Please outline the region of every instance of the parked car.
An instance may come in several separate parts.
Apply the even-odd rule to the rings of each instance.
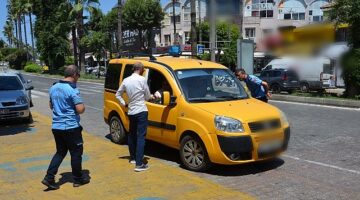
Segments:
[[[295,90],[299,89],[300,87],[299,80],[297,75],[296,72],[290,69],[273,69],[269,70],[266,70],[262,71],[259,77],[259,78],[268,83],[269,86],[273,93],[279,93],[282,91],[288,91],[286,92],[291,93]]]
[[[20,71],[14,70],[9,70],[9,72],[11,72],[17,75],[23,84],[24,84],[25,88],[29,88],[32,87],[32,80],[25,80],[24,76],[23,75]],[[33,103],[31,94],[31,90],[27,90],[27,95],[30,102],[30,107],[33,107]]]
[[[203,171],[209,168],[212,163],[231,165],[240,164],[275,158],[287,149],[290,133],[290,126],[284,114],[277,108],[271,105],[252,98],[247,94],[241,83],[228,68],[217,63],[192,59],[186,59],[170,57],[135,58],[131,59],[114,59],[110,61],[106,76],[104,98],[104,120],[109,126],[112,141],[118,143],[126,142],[126,134],[129,130],[129,119],[127,115],[127,108],[120,104],[115,95],[122,81],[133,73],[133,64],[140,61],[146,67],[143,75],[147,81],[151,94],[161,89],[164,82],[170,87],[169,91],[163,91],[161,104],[154,102],[147,102],[149,126],[146,138],[179,150],[181,161],[186,168],[195,171]],[[254,112],[254,110],[261,110],[261,112]],[[127,100],[126,94],[122,97]]]
[[[0,71],[0,120],[4,121],[5,120],[17,119],[21,119],[28,123],[32,122],[32,118],[30,110],[30,100],[28,96],[28,91],[33,89],[33,86],[28,86],[24,84],[16,73]]]

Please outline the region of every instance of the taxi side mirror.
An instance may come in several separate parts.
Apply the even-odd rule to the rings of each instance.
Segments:
[[[170,94],[170,92],[166,91],[164,91],[162,97],[162,99],[163,105],[168,106],[175,106],[176,104],[175,99],[176,101],[176,97],[172,97]]]

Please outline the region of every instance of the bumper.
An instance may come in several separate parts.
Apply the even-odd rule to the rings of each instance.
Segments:
[[[214,145],[214,150],[212,154],[213,155],[209,154],[210,160],[215,163],[222,164],[239,164],[252,162],[274,158],[287,149],[290,136],[290,127],[285,127],[281,133],[277,134],[272,134],[274,141],[279,141],[272,147],[265,149],[263,148],[268,141],[272,141],[270,137],[265,140],[262,138],[266,138],[261,133],[259,134],[232,137],[228,137],[217,135],[215,135],[213,139],[217,140],[218,145]]]
[[[17,119],[26,118],[30,116],[30,110],[28,105],[24,106],[17,106],[4,108],[0,108],[0,120],[6,120]]]

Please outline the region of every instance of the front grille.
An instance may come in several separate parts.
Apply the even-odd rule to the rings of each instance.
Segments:
[[[251,132],[255,133],[258,132],[268,130],[279,128],[281,127],[281,124],[279,119],[272,119],[274,120],[261,121],[257,122],[253,122],[249,123],[249,125]]]
[[[2,105],[5,107],[12,106],[16,105],[16,102],[2,102]]]
[[[0,115],[0,119],[15,118],[20,116],[20,114],[16,112],[13,113],[1,114]]]

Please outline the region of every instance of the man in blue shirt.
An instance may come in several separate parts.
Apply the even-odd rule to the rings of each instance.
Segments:
[[[251,94],[252,97],[262,101],[264,102],[268,102],[268,98],[272,97],[271,96],[271,94],[269,92],[269,88],[268,84],[257,77],[253,75],[248,75],[243,68],[238,68],[235,70],[235,74],[238,79],[244,81],[246,84],[248,89],[250,90]]]
[[[60,165],[69,150],[71,157],[71,164],[74,181],[73,187],[77,187],[89,183],[89,178],[82,175],[82,160],[83,148],[82,127],[80,124],[80,114],[84,113],[85,107],[81,98],[80,93],[76,86],[76,83],[80,77],[79,73],[76,66],[71,65],[66,67],[65,72],[65,78],[54,84],[49,91],[50,99],[49,105],[53,113],[52,128],[57,150],[51,161],[45,177],[42,182],[45,185],[50,189],[59,189],[59,186],[55,182],[55,176],[57,173]]]

